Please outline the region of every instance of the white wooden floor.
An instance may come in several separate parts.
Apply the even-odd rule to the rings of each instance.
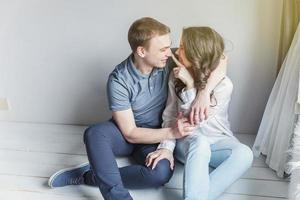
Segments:
[[[80,126],[40,124],[0,122],[0,199],[3,200],[46,200],[44,199],[59,200],[87,200],[102,199],[99,191],[97,187],[80,186],[71,186],[55,189],[48,188],[47,183],[49,177],[56,171],[62,168],[69,167],[87,161],[87,159],[82,139],[84,127]],[[242,178],[233,184],[218,200],[278,200],[287,199],[288,189],[288,181],[280,179],[264,163],[264,159],[261,157],[255,159],[252,168],[245,173]],[[130,191],[134,199],[139,200],[181,200],[181,186],[182,174],[178,172],[182,170],[180,164],[176,169],[175,173],[170,182],[164,187],[157,189],[135,190]],[[244,134],[236,136],[245,144],[250,145],[254,142],[254,136]],[[122,166],[128,163],[127,159],[121,158],[117,162]]]

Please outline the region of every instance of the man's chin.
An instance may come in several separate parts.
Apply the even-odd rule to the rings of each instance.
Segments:
[[[162,68],[166,67],[167,62],[162,62],[164,63],[160,63],[159,65],[157,65],[158,68]]]

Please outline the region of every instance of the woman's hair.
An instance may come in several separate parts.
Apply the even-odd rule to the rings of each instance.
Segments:
[[[224,50],[224,43],[223,39],[216,31],[209,27],[190,27],[188,28],[184,28],[182,34],[182,43],[187,60],[191,63],[192,75],[194,79],[195,87],[199,89],[204,89],[207,83],[207,81],[212,71],[215,70],[219,63]],[[179,79],[175,79],[175,88],[177,96],[185,86]]]
[[[154,37],[164,35],[170,33],[170,31],[169,27],[162,23],[152,18],[148,17],[144,17],[135,21],[130,27],[128,33],[128,41],[130,45],[133,52],[135,52],[138,46],[143,46],[147,48],[149,40]]]

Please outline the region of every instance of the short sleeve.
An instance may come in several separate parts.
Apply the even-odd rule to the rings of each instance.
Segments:
[[[107,84],[107,96],[108,100],[109,108],[111,111],[119,111],[126,110],[130,108],[131,108],[130,98],[129,95],[129,91],[125,83],[124,82],[113,75],[111,74],[108,79]]]

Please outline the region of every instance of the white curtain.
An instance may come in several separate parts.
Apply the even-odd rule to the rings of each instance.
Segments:
[[[291,45],[284,61],[273,88],[266,107],[258,132],[253,148],[254,155],[258,157],[261,153],[266,155],[266,162],[270,167],[276,171],[278,176],[283,177],[286,165],[289,158],[287,151],[291,146],[291,141],[294,130],[294,125],[296,118],[295,109],[298,99],[299,80],[300,64],[300,26],[298,26]]]
[[[300,198],[300,115],[297,116],[297,121],[295,124],[295,126],[293,136],[291,149],[289,151],[291,152],[292,158],[290,162],[288,163],[287,168],[287,172],[292,174],[291,177],[291,179],[289,191],[289,199],[292,200],[299,200]],[[296,112],[299,113],[299,110]]]

